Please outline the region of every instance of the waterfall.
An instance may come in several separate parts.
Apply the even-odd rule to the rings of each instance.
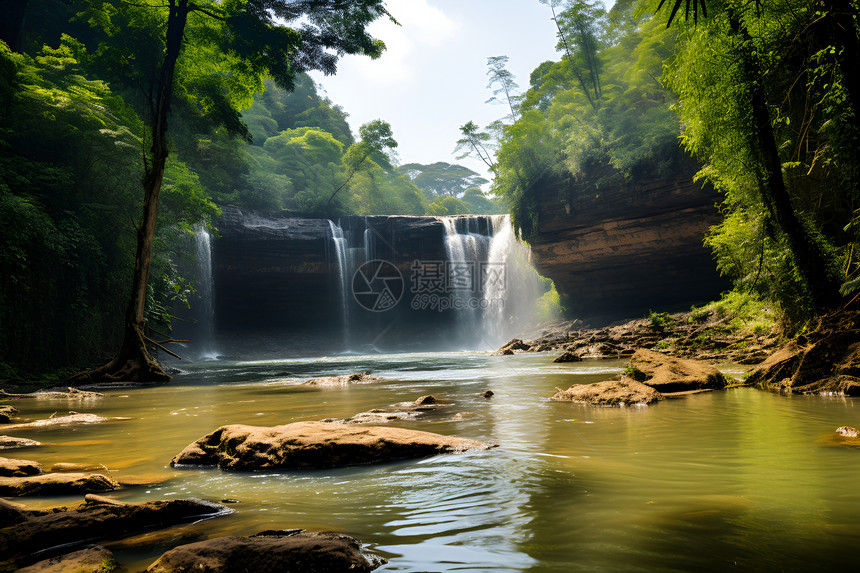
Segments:
[[[444,227],[445,248],[447,256],[447,294],[450,299],[450,306],[455,314],[454,321],[454,341],[461,347],[466,348],[485,347],[482,316],[485,297],[482,291],[482,277],[489,254],[491,238],[489,225],[483,224],[485,233],[481,233],[482,222],[486,223],[486,217],[465,216],[467,217],[440,217]]]
[[[198,296],[200,301],[200,311],[198,317],[198,326],[197,331],[200,342],[196,345],[199,350],[200,359],[211,360],[217,359],[217,353],[215,348],[214,323],[215,316],[214,299],[214,285],[212,267],[212,260],[211,237],[204,223],[199,223],[193,228],[196,239],[197,270],[196,279]]]
[[[517,240],[509,215],[492,216],[493,235],[487,260],[487,269],[490,276],[485,276],[484,296],[489,302],[482,317],[485,339],[494,349],[516,336],[524,336],[529,329],[539,326],[537,316],[540,296],[547,290],[547,281],[540,276],[532,265],[530,248],[524,243]]]
[[[328,220],[331,232],[331,237],[334,247],[338,290],[342,324],[341,324],[344,342],[347,348],[349,347],[349,324],[350,266],[348,263],[348,250],[347,243],[342,227],[331,220]]]

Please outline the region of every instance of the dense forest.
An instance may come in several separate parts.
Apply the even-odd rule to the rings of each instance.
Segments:
[[[0,195],[0,299],[0,378],[87,364],[113,351],[121,338],[135,256],[136,235],[144,199],[141,190],[151,138],[147,130],[152,83],[164,38],[158,38],[156,22],[167,17],[156,5],[136,7],[84,1],[36,0],[1,4],[20,17],[4,19],[0,49]],[[487,182],[468,168],[448,163],[399,165],[391,125],[380,119],[361,126],[357,140],[346,120],[348,113],[322,95],[307,73],[293,73],[285,86],[252,69],[240,82],[225,81],[227,67],[212,57],[214,46],[204,40],[213,23],[190,19],[187,33],[203,36],[187,38],[169,117],[169,149],[163,174],[150,275],[146,295],[146,322],[167,333],[174,305],[192,303],[195,288],[191,280],[180,275],[183,240],[201,220],[211,227],[224,204],[266,211],[286,211],[296,216],[333,217],[352,214],[486,214],[504,212],[499,203],[485,196],[479,187]]]
[[[537,229],[535,189],[548,184],[565,190],[559,201],[570,205],[576,194],[651,177],[691,176],[721,192],[723,220],[705,238],[720,272],[731,277],[741,298],[777,304],[790,328],[797,329],[820,309],[836,305],[860,287],[860,263],[855,252],[858,224],[858,8],[852,0],[681,0],[665,2],[618,0],[611,9],[583,0],[542,0],[534,6],[556,22],[559,59],[538,65],[521,91],[501,55],[488,58],[489,88],[510,113],[485,129],[467,122],[456,150],[483,160],[494,177],[487,195],[480,188],[488,182],[469,169],[453,163],[400,164],[392,126],[380,118],[351,131],[345,110],[319,93],[307,70],[334,71],[334,63],[323,49],[377,56],[383,47],[363,32],[368,21],[388,15],[380,1],[359,1],[336,23],[315,12],[317,2],[225,2],[202,8],[184,1],[136,4],[87,0],[4,0],[0,48],[0,368],[0,378],[90,363],[114,349],[129,327],[116,318],[128,314],[128,288],[140,260],[140,213],[147,200],[140,187],[160,187],[157,222],[153,216],[151,269],[144,273],[139,308],[149,325],[169,332],[170,307],[189,302],[195,286],[179,274],[179,244],[201,220],[212,226],[222,205],[329,218],[350,214],[485,214],[509,211],[524,241]],[[319,34],[302,44],[272,17],[315,22]],[[172,74],[167,107],[152,88],[168,67]],[[184,14],[182,34],[170,40],[170,24]]]

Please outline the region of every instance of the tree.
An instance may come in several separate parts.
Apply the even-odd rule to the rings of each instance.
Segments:
[[[104,53],[116,55],[118,68],[138,65],[127,78],[141,88],[145,103],[150,146],[144,155],[143,216],[138,235],[132,291],[125,320],[125,337],[118,352],[107,365],[78,375],[72,380],[136,380],[146,382],[164,382],[171,378],[156,361],[151,349],[164,349],[167,340],[156,341],[147,334],[145,312],[158,203],[169,149],[168,122],[176,93],[187,94],[205,114],[234,132],[247,137],[247,131],[239,120],[237,105],[261,87],[261,77],[269,74],[283,88],[291,89],[296,73],[317,69],[332,75],[340,55],[360,53],[376,58],[385,46],[366,32],[366,25],[387,13],[381,0],[249,0],[203,1],[175,0],[135,3],[93,0],[85,16],[104,33]],[[159,55],[152,62],[140,57]],[[117,75],[129,73],[121,69]]]
[[[490,134],[482,131],[472,120],[460,127],[462,137],[457,142],[454,153],[461,152],[456,157],[460,159],[471,156],[480,160],[488,167],[491,172],[496,173],[496,165],[491,152],[488,148],[492,140]]]
[[[347,175],[344,181],[334,191],[329,198],[327,207],[329,211],[333,201],[340,191],[344,189],[368,159],[385,169],[392,169],[392,164],[385,150],[394,150],[399,145],[394,138],[390,124],[382,120],[378,119],[362,125],[359,129],[360,141],[349,148],[346,153],[344,159]]]
[[[479,187],[488,181],[472,170],[461,165],[444,162],[438,162],[428,165],[416,163],[405,164],[397,168],[398,172],[406,174],[414,183],[418,187],[424,191],[426,196],[430,200],[439,195],[448,195],[460,197],[470,188]]]
[[[516,107],[517,97],[514,92],[519,86],[515,81],[513,74],[505,68],[510,57],[504,55],[492,57],[487,59],[488,70],[487,75],[491,77],[487,87],[493,90],[493,96],[484,103],[502,103],[507,105],[510,111],[510,115],[511,121],[516,121],[519,116]],[[498,98],[502,94],[504,94],[504,101]]]
[[[684,140],[688,148],[709,164],[702,173],[718,186],[737,194],[740,180],[754,176],[746,185],[754,189],[777,233],[782,236],[814,309],[832,307],[841,301],[839,290],[841,278],[833,249],[812,217],[797,203],[786,180],[786,162],[779,151],[787,142],[778,137],[775,124],[790,125],[794,112],[791,108],[793,86],[804,79],[807,89],[815,90],[815,57],[796,58],[801,48],[816,53],[815,42],[809,34],[808,19],[815,6],[772,6],[750,10],[742,4],[727,1],[699,25],[688,28],[682,39],[681,49],[669,67],[671,87],[681,96],[680,112],[685,125]],[[807,125],[800,137],[808,148],[817,147],[812,137],[826,137],[827,121],[821,122],[820,118],[839,116],[838,105],[829,111],[819,104],[831,96],[820,92],[803,104],[814,112],[801,120]],[[714,119],[720,132],[730,131],[731,148],[721,149],[728,138],[703,133]],[[715,103],[736,119],[726,122],[728,116],[713,118]],[[700,9],[706,16],[706,6],[699,0],[692,0],[694,22]],[[816,158],[808,166],[807,176],[815,173]],[[822,87],[824,93],[845,87],[831,85]],[[673,7],[670,22],[675,16],[681,2]],[[715,69],[712,58],[719,58],[721,62]],[[824,152],[832,157],[835,153],[832,148]],[[796,158],[804,156],[799,147]],[[756,38],[749,31],[755,26]]]

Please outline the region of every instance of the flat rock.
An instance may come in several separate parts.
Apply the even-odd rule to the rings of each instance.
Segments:
[[[556,363],[581,362],[582,358],[576,354],[570,351],[566,351],[556,358],[553,362]]]
[[[188,446],[171,461],[171,465],[194,465],[213,466],[233,470],[324,468],[427,457],[437,454],[489,449],[492,445],[458,437],[406,429],[376,426],[358,426],[332,422],[298,422],[290,424],[272,427],[241,425],[222,426]]]
[[[41,446],[41,443],[34,440],[3,435],[0,438],[0,450],[13,449],[25,448]]]
[[[10,393],[0,390],[0,398],[25,399],[30,399],[57,400],[61,399],[68,400],[80,400],[78,401],[90,400],[105,397],[102,393],[87,391],[71,387],[64,389],[40,390],[32,393],[22,393],[18,394]]]
[[[724,375],[715,367],[705,362],[688,359],[676,358],[646,349],[637,349],[630,361],[630,366],[635,369],[633,378],[663,393],[683,392],[695,390],[724,388],[728,383]]]
[[[0,496],[16,497],[25,496],[41,496],[64,495],[86,492],[102,492],[117,489],[119,484],[106,476],[99,474],[65,473],[50,473],[23,477],[0,477]]]
[[[43,470],[42,465],[37,462],[26,460],[15,459],[0,457],[0,476],[5,477],[19,477],[32,476],[41,474]]]
[[[33,565],[19,569],[16,573],[111,573],[119,568],[111,551],[102,546],[96,545],[53,558],[41,561]]]
[[[325,387],[342,387],[354,384],[366,384],[380,382],[382,378],[373,376],[368,372],[357,373],[326,377],[311,379],[303,383],[307,385]]]
[[[107,418],[95,414],[71,412],[67,415],[51,417],[46,419],[42,419],[31,422],[25,423],[12,424],[4,426],[5,429],[26,429],[43,428],[63,426],[80,425],[93,424],[105,422],[111,420],[118,420],[124,418]]]
[[[351,424],[384,423],[397,420],[414,420],[438,409],[443,408],[448,404],[441,403],[431,395],[427,395],[419,398],[412,402],[405,402],[391,405],[386,408],[375,409],[359,413],[343,420],[323,420],[326,421],[338,421]]]
[[[6,424],[10,423],[12,419],[18,411],[17,409],[10,405],[5,405],[0,405],[0,424]]]
[[[177,523],[215,516],[231,512],[228,508],[213,503],[186,499],[137,503],[125,503],[94,495],[86,495],[84,504],[74,509],[62,508],[46,510],[27,510],[11,504],[0,504],[0,516],[6,511],[15,523],[0,528],[0,572],[32,564],[34,554],[53,548],[67,547],[72,548],[104,538],[115,539],[145,531],[169,526]]]
[[[279,573],[287,571],[296,571],[338,573],[361,573],[370,572],[386,562],[383,558],[364,554],[358,541],[352,537],[335,533],[314,533],[295,531],[266,532],[250,537],[222,537],[176,547],[164,554],[147,569],[147,573],[174,573],[196,571],[203,573],[231,573],[241,571],[253,571],[257,573]]]
[[[649,404],[663,399],[662,395],[653,388],[629,378],[623,378],[617,381],[607,381],[589,384],[573,385],[566,390],[559,389],[550,399],[558,401],[566,401],[589,404],[600,406],[622,406],[638,404]]]

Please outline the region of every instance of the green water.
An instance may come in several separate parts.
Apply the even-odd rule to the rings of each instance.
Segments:
[[[465,353],[382,355],[239,363],[212,362],[193,365],[166,387],[110,393],[103,399],[84,403],[17,401],[23,419],[35,419],[70,409],[129,419],[75,428],[9,432],[49,444],[14,454],[49,465],[60,462],[102,463],[114,478],[159,473],[171,479],[156,487],[129,488],[110,495],[130,501],[184,497],[238,500],[233,514],[111,545],[120,561],[132,571],[143,569],[169,546],[210,536],[247,535],[271,528],[330,530],[351,534],[391,562],[378,571],[813,571],[856,567],[855,549],[860,541],[860,451],[835,444],[830,436],[838,425],[860,425],[855,399],[843,397],[786,397],[744,388],[691,396],[646,407],[603,409],[548,401],[555,388],[607,379],[621,371],[620,360],[554,365],[550,354],[525,354],[503,357]],[[230,473],[214,469],[171,469],[168,461],[189,443],[225,423],[276,425],[295,421],[339,417],[418,398],[429,393],[451,405],[421,420],[397,422],[400,426],[494,442],[501,447],[483,452],[337,470]],[[298,385],[307,378],[368,370],[389,381],[345,388],[316,388]],[[81,501],[77,498],[25,499],[30,505],[47,506]],[[487,389],[496,393],[490,400],[477,395]]]

